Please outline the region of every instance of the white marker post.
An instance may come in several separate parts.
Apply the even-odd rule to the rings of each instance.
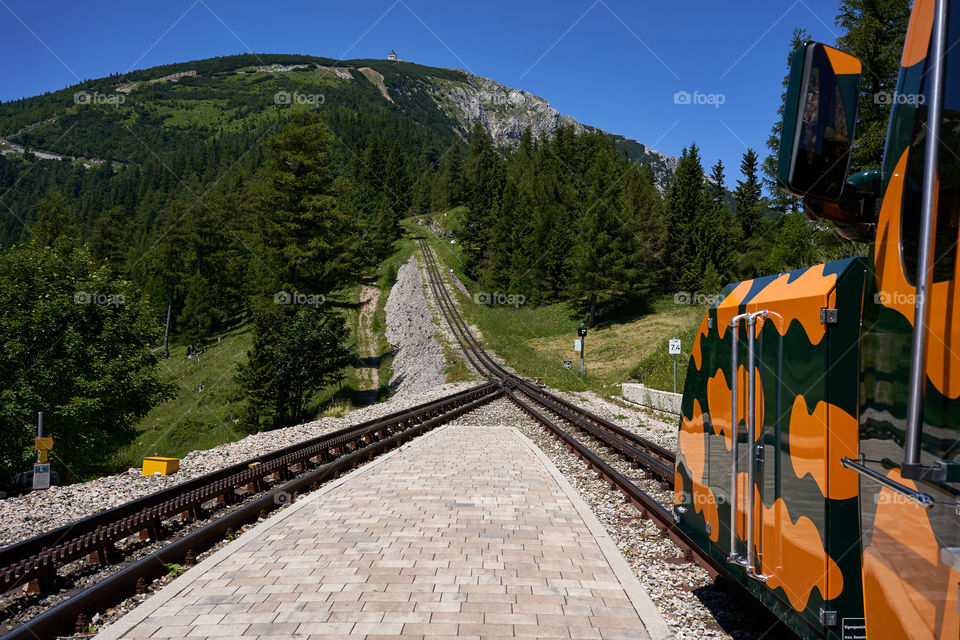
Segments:
[[[584,361],[585,341],[585,337],[587,333],[587,329],[584,323],[581,323],[578,329],[578,334],[579,338],[575,343],[575,351],[580,352],[580,372],[582,378],[584,374]]]
[[[670,354],[674,355],[674,393],[677,393],[677,357],[681,352],[681,340],[676,338],[674,339],[670,339],[668,345]]]

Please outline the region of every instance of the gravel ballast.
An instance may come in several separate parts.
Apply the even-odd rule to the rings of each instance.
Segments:
[[[385,306],[388,341],[398,350],[393,362],[394,374],[391,382],[397,392],[386,402],[359,409],[341,418],[330,417],[282,429],[254,434],[237,441],[206,450],[193,451],[181,460],[179,471],[171,476],[143,476],[138,468],[117,475],[0,500],[0,547],[7,546],[90,515],[239,462],[360,422],[376,418],[474,386],[475,382],[445,384],[444,357],[434,337],[435,329],[423,291],[416,257],[412,257],[401,268]]]
[[[443,384],[445,380],[445,357],[435,337],[436,328],[423,293],[423,286],[416,257],[412,256],[398,271],[397,279],[386,302],[386,337],[395,350],[392,367],[393,373],[390,384],[396,398],[414,397],[427,390]]]
[[[359,409],[341,418],[330,417],[277,430],[253,434],[243,439],[206,450],[193,451],[181,460],[179,472],[169,476],[143,476],[140,469],[132,469],[117,475],[107,476],[88,482],[51,488],[45,491],[0,500],[0,547],[7,546],[90,515],[239,462],[364,421],[377,418],[475,386],[476,382],[440,384],[412,396],[392,398],[386,402]]]

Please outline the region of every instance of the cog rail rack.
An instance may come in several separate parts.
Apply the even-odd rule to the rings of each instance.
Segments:
[[[192,564],[198,554],[230,536],[243,525],[266,516],[269,511],[292,501],[298,493],[307,492],[381,454],[504,395],[503,386],[490,381],[462,392],[346,428],[239,463],[83,519],[0,550],[0,589],[5,592],[21,586],[40,593],[58,588],[58,570],[85,557],[105,565],[123,560],[114,544],[134,535],[159,539],[164,537],[163,522],[181,515],[191,518],[202,518],[204,505],[244,503],[188,534],[174,539],[157,551],[128,565],[2,636],[0,640],[48,638],[82,629],[88,617],[134,594],[145,592],[146,583],[167,572],[166,563]]]

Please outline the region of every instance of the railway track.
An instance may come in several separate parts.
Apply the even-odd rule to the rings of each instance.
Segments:
[[[672,512],[629,478],[615,469],[594,450],[604,449],[643,469],[647,480],[658,483],[661,489],[673,489],[675,456],[670,451],[534,385],[503,368],[483,349],[459,312],[441,276],[439,264],[431,248],[421,238],[420,245],[429,275],[429,282],[444,319],[472,367],[488,381],[469,390],[359,424],[239,463],[0,549],[0,594],[21,588],[43,595],[64,587],[64,573],[86,561],[110,567],[110,574],[89,588],[79,589],[45,612],[0,636],[0,640],[44,639],[81,630],[89,618],[128,597],[145,591],[145,586],[168,571],[167,563],[190,564],[196,556],[282,505],[390,449],[496,399],[504,396],[561,442],[654,523],[714,576],[724,573],[711,559],[698,556],[693,546],[674,525]],[[160,549],[140,558],[130,558],[118,545],[135,536],[165,542]],[[207,519],[216,510],[216,516],[192,531],[173,534],[172,522]]]
[[[197,555],[230,536],[241,527],[294,500],[297,495],[308,492],[379,455],[504,395],[502,385],[489,382],[444,398],[349,427],[239,463],[83,519],[0,550],[0,593],[22,587],[39,594],[54,592],[65,586],[62,573],[84,561],[110,565],[117,570],[87,589],[79,590],[52,608],[0,636],[0,640],[44,639],[81,630],[93,615],[137,593],[142,593],[151,581],[168,572],[167,563],[190,565]],[[202,519],[218,504],[228,508],[208,523],[182,536],[171,536],[160,549],[142,558],[127,558],[117,545],[130,537],[165,539],[173,519]]]
[[[638,511],[641,519],[648,519],[680,548],[683,560],[698,562],[731,600],[752,613],[760,637],[796,638],[795,634],[730,576],[723,563],[702,552],[676,524],[670,505],[663,504],[636,483],[657,480],[660,484],[660,495],[665,489],[673,493],[675,454],[661,446],[589,412],[527,381],[503,368],[483,349],[460,314],[442,278],[437,258],[425,240],[420,238],[419,243],[430,278],[431,288],[447,323],[472,366],[481,374],[501,385],[507,398],[582,461],[614,491],[619,491]],[[610,463],[608,452],[629,461],[647,472],[645,477],[635,479],[619,471]],[[574,430],[563,429],[562,423],[569,424]],[[592,439],[593,448],[582,440]],[[574,429],[582,434],[582,439],[575,434]]]
[[[612,489],[620,491],[638,510],[642,517],[648,517],[683,550],[685,556],[695,559],[714,577],[725,575],[724,567],[708,555],[702,554],[688,537],[677,527],[671,510],[615,468],[559,423],[564,422],[597,441],[601,445],[644,469],[649,477],[656,478],[664,489],[673,489],[675,457],[674,453],[628,430],[618,426],[532,384],[502,367],[481,346],[459,312],[442,278],[438,261],[429,244],[421,237],[419,244],[428,271],[431,287],[446,322],[473,367],[481,374],[503,386],[507,397],[525,413],[545,428],[607,482]]]

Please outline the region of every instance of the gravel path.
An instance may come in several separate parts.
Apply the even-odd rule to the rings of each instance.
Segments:
[[[426,300],[423,294],[423,286],[416,257],[412,256],[399,270],[396,281],[386,302],[386,338],[396,350],[392,366],[393,376],[390,383],[397,398],[415,397],[426,390],[443,384],[445,380],[445,357],[435,337],[436,329]]]
[[[366,388],[360,395],[362,404],[374,404],[378,398],[379,384],[379,379],[377,346],[378,342],[372,326],[373,316],[379,300],[380,290],[377,286],[364,284],[361,290],[360,298],[361,308],[359,313],[358,330],[358,342],[360,361],[356,369],[358,378],[365,384]]]

